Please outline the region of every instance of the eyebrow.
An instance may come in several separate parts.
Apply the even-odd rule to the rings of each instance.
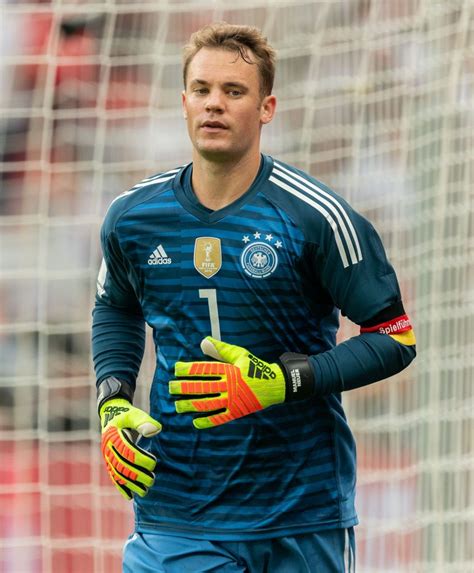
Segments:
[[[225,88],[237,87],[243,90],[248,91],[248,86],[242,83],[238,82],[230,81],[232,82],[224,82],[223,85]],[[190,81],[190,85],[192,84],[209,85],[208,81],[197,78]]]

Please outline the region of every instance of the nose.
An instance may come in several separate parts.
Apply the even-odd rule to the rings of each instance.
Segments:
[[[213,90],[209,92],[209,93],[205,103],[205,107],[206,111],[212,111],[216,112],[223,111],[224,106],[223,102],[222,95],[218,90]]]

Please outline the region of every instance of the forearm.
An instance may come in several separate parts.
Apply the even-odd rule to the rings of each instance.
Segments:
[[[399,342],[388,335],[376,333],[363,333],[340,344],[330,350],[314,356],[309,357],[309,363],[314,374],[314,394],[322,396],[349,390],[365,386],[394,375],[409,365],[416,355],[416,345],[406,345]]]
[[[111,306],[99,300],[96,302],[93,314],[92,339],[92,350],[94,366],[98,385],[107,377],[113,376],[130,385],[133,391],[145,348],[145,324],[142,316],[132,313],[120,308]]]

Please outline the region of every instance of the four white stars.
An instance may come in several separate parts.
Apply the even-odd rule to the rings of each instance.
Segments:
[[[271,234],[266,234],[264,239],[270,243],[273,241],[273,235]],[[242,241],[246,244],[251,241],[250,236],[248,235],[244,235]],[[274,244],[277,249],[279,249],[282,247],[282,243],[280,240],[276,240]],[[254,239],[256,239],[256,240],[261,238],[261,233],[257,231],[253,235]]]

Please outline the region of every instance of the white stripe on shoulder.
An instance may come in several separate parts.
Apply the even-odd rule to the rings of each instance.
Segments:
[[[344,268],[349,267],[349,262],[340,236],[339,229],[334,219],[326,209],[307,196],[301,193],[289,185],[272,176],[268,179],[286,191],[297,197],[315,209],[323,215],[333,230],[336,243]]]
[[[181,168],[177,168],[172,170],[144,179],[133,187],[133,189],[139,188],[159,182],[163,180],[166,181],[165,177],[172,178],[167,176],[174,176],[178,173]]]
[[[170,176],[157,178],[149,181],[140,183],[136,185],[129,191],[126,193],[129,193],[144,187],[155,184],[167,181],[174,178],[176,174]]]
[[[136,185],[130,189],[122,193],[115,198],[110,204],[111,205],[116,201],[126,196],[130,195],[134,193],[145,186],[159,183],[168,181],[175,178],[176,174],[179,170],[179,169],[169,172],[165,173],[156,178],[151,181],[145,183],[141,183]],[[165,176],[169,173],[173,173],[173,175]]]
[[[275,162],[275,166],[274,173],[289,182],[294,186],[308,194],[311,197],[325,206],[328,211],[332,213],[336,220],[339,228],[343,234],[349,253],[351,263],[355,264],[363,259],[359,241],[356,231],[346,211],[340,202],[329,193],[325,191],[315,184],[301,176],[290,171],[277,162]]]
[[[165,172],[161,172],[152,176],[143,179],[141,182],[145,182],[157,179],[170,174],[176,173],[182,168],[180,167],[169,170]]]

